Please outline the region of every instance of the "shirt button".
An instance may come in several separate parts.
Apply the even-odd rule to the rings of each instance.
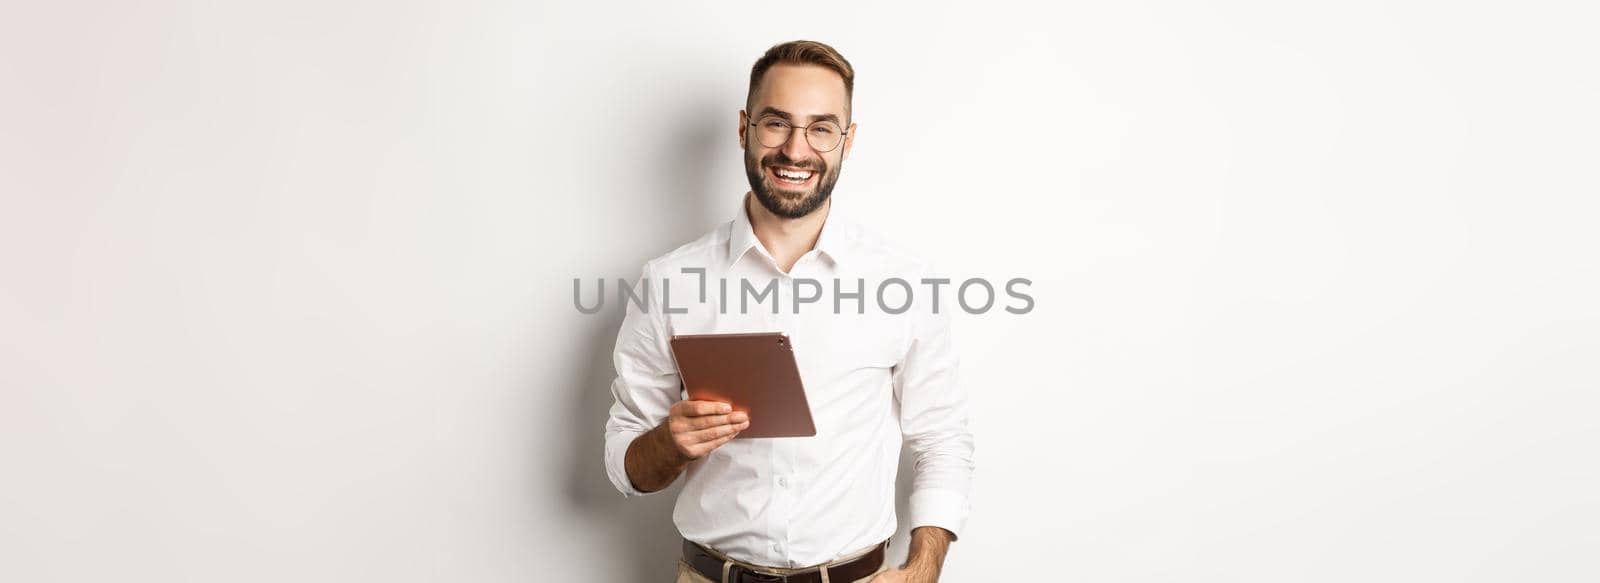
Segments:
[[[772,549],[774,553],[781,553],[783,550],[782,545],[777,543],[772,544]]]
[[[778,477],[778,483],[780,487],[787,487],[788,483],[786,477]]]

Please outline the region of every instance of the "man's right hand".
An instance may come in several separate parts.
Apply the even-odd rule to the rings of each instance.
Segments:
[[[671,440],[678,453],[690,460],[696,460],[704,457],[722,445],[735,438],[738,434],[750,425],[746,412],[733,411],[729,404],[711,401],[684,400],[676,403],[670,408],[668,418],[665,424],[670,434]]]
[[[668,486],[692,461],[703,458],[750,426],[747,413],[732,411],[730,404],[710,401],[679,401],[670,408],[668,419],[660,425],[635,439],[625,453],[625,470],[630,480],[638,490],[645,492],[657,491]]]

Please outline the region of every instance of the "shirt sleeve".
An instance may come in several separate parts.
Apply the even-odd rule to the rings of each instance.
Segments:
[[[644,309],[632,301],[624,300],[626,312],[614,347],[613,364],[617,375],[610,386],[614,399],[605,428],[605,468],[612,483],[625,497],[651,494],[637,489],[627,475],[624,462],[627,449],[637,437],[649,431],[666,419],[670,407],[681,398],[680,381],[670,352],[668,324],[662,312],[658,287],[661,282],[652,280],[651,267],[648,263],[641,271],[640,284],[650,286],[644,292],[634,291],[646,299]]]
[[[905,356],[893,371],[894,394],[899,406],[902,434],[912,453],[914,463],[910,510],[911,527],[938,526],[959,536],[969,514],[972,478],[974,470],[974,438],[968,427],[967,396],[957,377],[958,358],[952,344],[949,305],[941,305],[936,315],[930,302],[915,305]]]

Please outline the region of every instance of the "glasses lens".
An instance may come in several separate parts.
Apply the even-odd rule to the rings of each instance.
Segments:
[[[832,122],[822,121],[811,124],[808,128],[806,135],[809,144],[819,152],[828,152],[838,147],[844,135],[839,125]]]
[[[784,119],[772,116],[760,118],[756,125],[756,130],[759,141],[767,148],[777,148],[783,146],[788,140],[791,134],[791,125]]]

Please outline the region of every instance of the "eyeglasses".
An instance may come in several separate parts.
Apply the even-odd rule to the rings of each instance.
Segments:
[[[842,143],[846,133],[837,122],[826,120],[820,120],[804,126],[794,126],[788,120],[778,116],[768,115],[749,125],[755,127],[758,141],[767,148],[779,148],[790,140],[793,130],[798,127],[804,131],[806,142],[818,152],[825,153],[834,150]]]

